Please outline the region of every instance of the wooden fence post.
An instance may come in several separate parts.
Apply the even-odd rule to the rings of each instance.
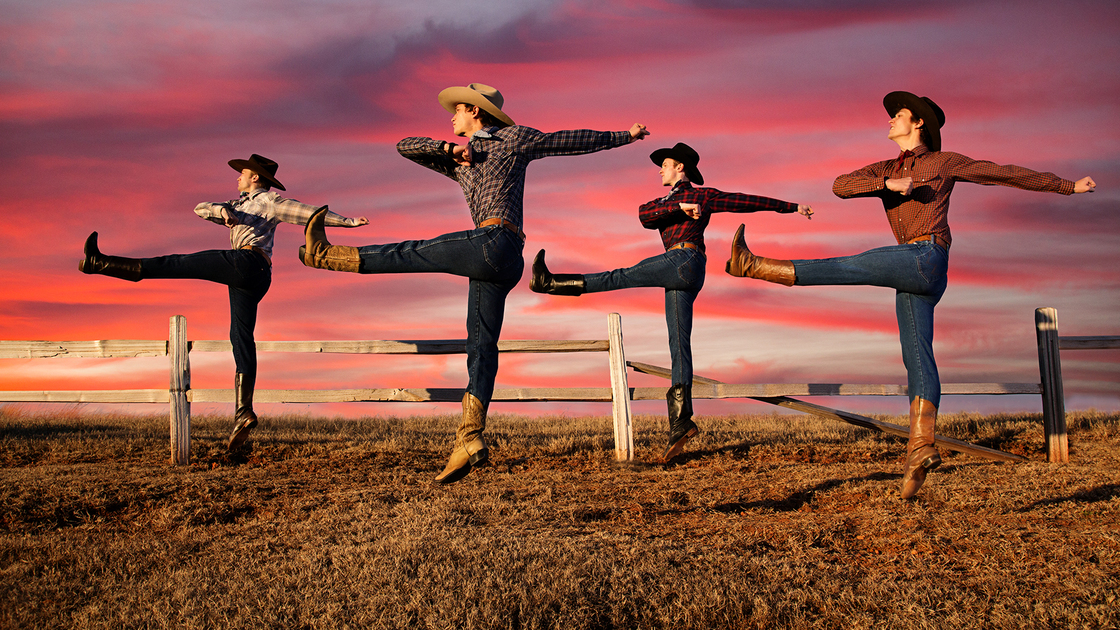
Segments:
[[[170,411],[170,441],[172,465],[188,465],[190,457],[190,403],[187,395],[190,389],[190,371],[186,321],[185,316],[177,315],[170,318],[168,353],[170,361],[170,385],[169,389]]]
[[[621,325],[621,316],[617,313],[609,313],[608,318],[609,359],[612,395],[612,407],[614,422],[615,452],[616,461],[628,461],[632,459],[634,450],[632,429],[630,396],[626,371],[627,366],[624,352]]]
[[[1064,405],[1064,395],[1060,361],[1058,325],[1056,309],[1051,307],[1036,308],[1035,317],[1039,363],[1042,392],[1044,433],[1047,446],[1048,462],[1065,463],[1069,461],[1067,428]]]

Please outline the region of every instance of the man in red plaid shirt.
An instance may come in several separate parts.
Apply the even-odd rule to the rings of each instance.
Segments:
[[[706,259],[703,235],[713,212],[743,213],[770,210],[782,213],[798,212],[807,217],[812,215],[811,207],[759,196],[723,192],[713,188],[700,188],[704,180],[698,168],[699,154],[685,143],[677,143],[674,147],[660,149],[649,155],[654,164],[659,166],[663,186],[672,186],[669,194],[639,206],[639,218],[645,228],[660,230],[665,253],[646,259],[631,267],[590,274],[553,274],[546,268],[544,249],[536,255],[530,287],[534,292],[558,295],[572,295],[644,287],[659,287],[665,289],[665,308],[672,368],[672,385],[666,393],[670,436],[662,460],[667,462],[681,453],[687,441],[699,433],[693,420],[691,393],[693,374],[691,343],[693,304],[704,283]]]
[[[897,158],[877,162],[837,178],[832,189],[839,198],[872,197],[881,199],[898,245],[875,249],[854,256],[809,260],[779,260],[755,256],[746,246],[741,225],[732,243],[732,255],[726,271],[733,276],[755,278],[786,285],[872,285],[896,289],[896,310],[910,401],[910,435],[901,492],[902,499],[913,498],[923,484],[929,471],[940,465],[942,459],[934,445],[934,429],[941,388],[932,348],[934,308],[945,291],[948,253],[952,240],[947,220],[950,195],[957,181],[1064,194],[1091,192],[1097,185],[1089,176],[1075,182],[1013,165],[1004,166],[941,150],[940,130],[946,121],[943,111],[931,99],[900,91],[887,94],[882,103],[891,117],[888,135],[903,150]]]

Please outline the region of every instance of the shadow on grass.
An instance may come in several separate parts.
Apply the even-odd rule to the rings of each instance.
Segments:
[[[1096,503],[1113,499],[1120,496],[1120,484],[1107,484],[1075,493],[1067,496],[1045,499],[1035,502],[1017,510],[1019,512],[1028,512],[1036,508],[1051,505],[1056,505],[1066,503]]]
[[[735,513],[748,510],[759,509],[769,509],[780,512],[796,511],[811,503],[818,492],[824,492],[849,482],[861,482],[891,480],[901,478],[898,474],[880,472],[860,477],[845,479],[832,479],[824,481],[810,488],[795,492],[784,499],[769,499],[756,501],[727,503],[716,505],[710,508],[715,511],[725,513]]]

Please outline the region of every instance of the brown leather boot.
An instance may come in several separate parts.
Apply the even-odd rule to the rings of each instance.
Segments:
[[[586,283],[582,274],[554,274],[550,273],[545,263],[545,250],[541,249],[535,257],[532,267],[532,276],[530,282],[530,289],[535,292],[556,295],[579,296],[586,292]]]
[[[305,245],[299,248],[299,256],[304,265],[309,267],[348,272],[359,273],[360,260],[357,248],[349,246],[339,246],[331,245],[327,240],[325,232],[325,220],[328,210],[328,206],[322,206],[309,218],[305,231]]]
[[[99,251],[97,241],[98,236],[97,232],[92,232],[87,238],[84,247],[84,258],[79,262],[78,267],[80,271],[86,274],[99,274],[135,282],[142,280],[142,272],[140,260],[136,259],[113,256],[105,256]]]
[[[488,464],[488,448],[480,436],[485,429],[486,405],[479,399],[467,391],[464,395],[462,403],[463,410],[462,419],[457,431],[455,446],[444,469],[435,479],[436,483],[445,484],[453,483],[463,478],[475,467],[480,467]]]
[[[731,276],[754,278],[788,286],[793,286],[796,278],[794,265],[791,261],[767,258],[755,256],[748,248],[744,238],[745,225],[741,224],[738,229],[732,241],[732,255],[725,268],[726,272]]]
[[[685,446],[689,439],[696,436],[699,432],[697,425],[692,420],[693,415],[691,393],[690,388],[684,384],[676,384],[669,389],[666,395],[670,433],[668,444],[661,460],[666,463],[683,452]]]
[[[925,481],[928,472],[938,467],[943,462],[934,444],[937,409],[930,401],[917,397],[910,404],[910,435],[908,445],[908,455],[902,480],[901,499],[909,499],[914,497]]]
[[[253,409],[254,379],[247,379],[244,373],[236,373],[235,378],[235,384],[234,388],[235,396],[235,426],[231,434],[227,450],[235,450],[241,447],[249,437],[250,431],[258,425],[258,419]]]

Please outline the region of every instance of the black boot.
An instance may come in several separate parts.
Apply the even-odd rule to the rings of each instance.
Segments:
[[[682,452],[687,441],[699,433],[698,427],[692,420],[693,413],[690,387],[683,384],[675,384],[666,393],[670,434],[668,445],[663,455],[663,461],[668,462]]]
[[[253,408],[254,378],[248,378],[242,373],[236,373],[235,378],[235,425],[228,444],[228,449],[232,451],[242,446],[249,436],[250,431],[259,423]]]
[[[105,256],[99,251],[97,241],[97,232],[92,232],[87,239],[84,246],[84,259],[80,261],[78,267],[81,272],[88,274],[99,274],[135,282],[139,281],[142,277],[141,265],[139,259],[126,258],[114,256]]]
[[[586,292],[586,284],[582,274],[551,274],[545,265],[545,250],[541,249],[534,260],[532,267],[532,278],[530,282],[530,287],[533,292],[558,295],[579,296]]]

